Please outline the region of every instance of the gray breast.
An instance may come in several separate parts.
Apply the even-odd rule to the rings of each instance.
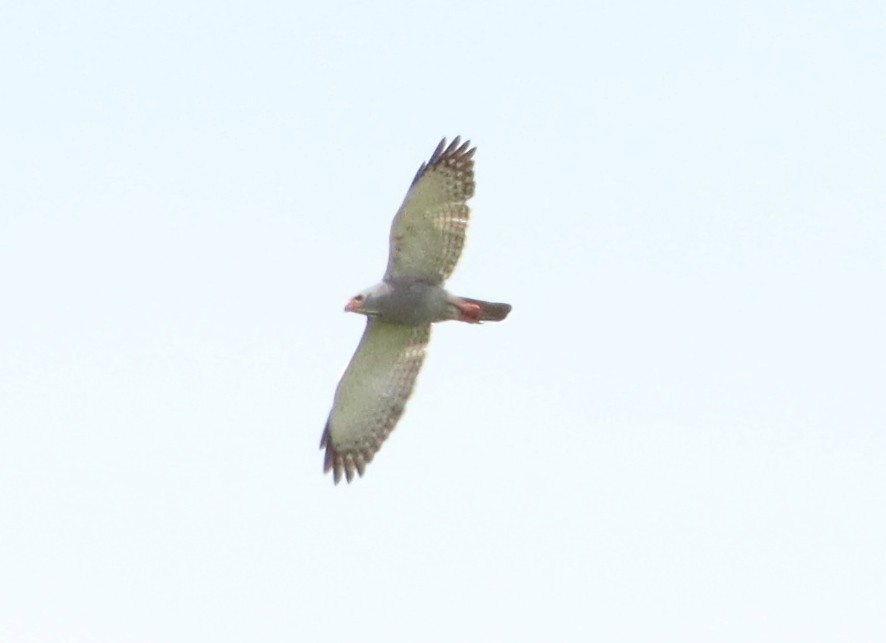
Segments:
[[[449,308],[447,292],[443,289],[437,286],[416,282],[411,283],[391,283],[392,289],[380,303],[379,310],[381,318],[389,322],[415,326],[427,324],[449,318]]]

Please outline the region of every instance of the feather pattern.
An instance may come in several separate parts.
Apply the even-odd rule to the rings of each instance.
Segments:
[[[321,439],[321,448],[325,448],[324,471],[332,470],[336,484],[344,473],[349,483],[356,473],[362,476],[365,468],[397,423],[413,390],[416,378],[425,356],[425,350],[430,338],[430,325],[414,326],[387,323],[370,317],[359,345],[344,373],[336,391],[333,406]]]
[[[393,221],[390,232],[389,258],[384,280],[391,281],[410,279],[440,285],[450,276],[456,265],[463,249],[470,212],[466,201],[473,196],[475,190],[473,157],[476,150],[467,140],[463,144],[459,136],[449,144],[443,138],[429,160],[421,165],[402,204]]]

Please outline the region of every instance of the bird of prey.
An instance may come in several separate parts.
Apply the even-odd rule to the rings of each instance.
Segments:
[[[457,137],[449,144],[443,139],[425,164],[421,165],[391,226],[387,269],[381,282],[357,294],[348,300],[344,311],[366,315],[367,321],[362,338],[336,389],[333,405],[321,438],[320,449],[325,448],[324,473],[332,470],[336,485],[344,475],[349,483],[357,472],[361,475],[401,417],[423,361],[432,323],[448,320],[475,323],[504,320],[511,310],[511,305],[454,296],[442,287],[454,268],[463,248],[469,216],[467,201],[474,193],[473,159],[476,149]]]

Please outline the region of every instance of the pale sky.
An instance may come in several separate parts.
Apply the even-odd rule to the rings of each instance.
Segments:
[[[882,2],[483,3],[213,2],[8,2],[0,15],[0,641],[7,642],[183,642],[886,641],[886,5]],[[457,294],[513,303],[513,314],[502,324],[439,324],[407,412],[362,479],[334,487],[317,446],[337,382],[361,335],[364,319],[341,311],[347,297],[380,279],[386,262],[388,225],[415,171],[442,138],[458,134],[475,143],[477,189],[466,251],[449,287]]]

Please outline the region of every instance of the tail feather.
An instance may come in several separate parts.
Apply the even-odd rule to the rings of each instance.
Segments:
[[[468,303],[474,304],[480,306],[480,312],[477,321],[503,321],[508,315],[512,308],[511,304],[490,302],[464,297],[459,298]]]

